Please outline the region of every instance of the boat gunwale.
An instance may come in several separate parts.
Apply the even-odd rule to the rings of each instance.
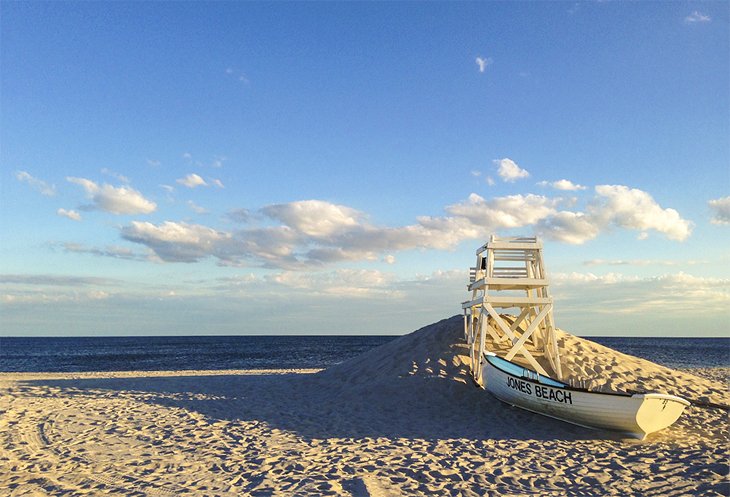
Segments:
[[[646,393],[633,394],[635,395],[642,396],[647,399],[656,398],[667,400],[673,400],[682,403],[686,408],[694,404],[688,400],[681,397],[670,394],[666,394],[655,392],[644,392]]]
[[[489,361],[489,357],[495,357],[499,359],[515,365],[523,369],[539,375],[540,374],[535,371],[500,357],[492,353],[492,355],[483,354],[486,360],[487,360],[488,364],[503,373],[515,378],[534,384],[546,387],[555,388],[572,391],[600,395],[608,395],[624,397],[639,397],[647,395],[650,395],[650,393],[632,394],[624,392],[602,392],[590,390],[585,388],[575,387],[569,385],[562,382],[564,386],[560,387],[543,383],[525,376],[517,376]],[[669,394],[651,393],[652,395],[667,395]],[[686,402],[686,400],[679,397],[676,398]],[[551,378],[554,381],[561,381],[559,380],[555,380]],[[671,397],[676,397],[674,396],[668,395]]]

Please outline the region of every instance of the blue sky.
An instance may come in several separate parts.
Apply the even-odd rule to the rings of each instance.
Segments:
[[[0,324],[4,335],[84,335],[404,333],[459,312],[475,250],[491,235],[537,234],[544,240],[558,326],[580,335],[726,336],[730,310],[730,22],[727,2],[273,3],[180,3],[4,2],[0,4],[1,40],[0,188],[1,208]]]

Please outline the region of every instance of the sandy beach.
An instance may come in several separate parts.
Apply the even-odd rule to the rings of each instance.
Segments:
[[[56,374],[46,373],[0,373],[0,494],[12,496],[109,495],[140,496],[257,496],[542,495],[729,495],[728,415],[722,410],[689,407],[676,424],[641,441],[615,433],[578,427],[507,406],[473,385],[468,376],[468,350],[463,341],[460,315],[424,328],[325,371],[307,370],[137,372]],[[701,402],[728,403],[728,368],[675,371],[560,331],[561,354],[570,379],[601,378],[591,387],[609,390],[657,390]]]

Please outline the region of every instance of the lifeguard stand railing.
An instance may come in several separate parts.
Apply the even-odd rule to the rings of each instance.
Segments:
[[[478,249],[476,266],[471,269],[468,290],[472,292],[471,300],[461,304],[464,312],[465,335],[470,346],[472,373],[477,381],[481,381],[481,360],[485,351],[487,333],[497,344],[511,340],[511,346],[504,358],[511,361],[519,352],[525,358],[532,368],[539,373],[560,379],[562,375],[557,340],[553,322],[553,301],[549,294],[549,284],[542,256],[542,243],[535,237],[498,237],[493,235],[488,242]],[[539,351],[547,360],[551,373],[545,370],[525,346],[529,340],[533,351]],[[517,309],[518,314],[513,320],[496,310]]]

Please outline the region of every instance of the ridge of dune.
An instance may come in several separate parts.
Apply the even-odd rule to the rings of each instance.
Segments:
[[[344,362],[324,370],[320,376],[333,382],[343,382],[350,385],[382,383],[409,376],[426,377],[439,377],[465,382],[469,379],[468,349],[462,338],[462,317],[454,316],[431,324],[372,349]]]
[[[321,377],[350,386],[366,384],[374,385],[405,377],[436,377],[453,380],[462,383],[470,383],[469,362],[469,347],[463,339],[463,322],[460,314],[428,325],[319,373]],[[565,381],[582,382],[590,388],[600,391],[652,391],[666,393],[702,402],[727,403],[729,396],[711,380],[663,366],[642,358],[629,355],[558,329],[558,342]],[[505,347],[495,344],[488,336],[487,349],[498,350]],[[523,362],[518,354],[514,362]]]
[[[558,330],[562,364],[567,377],[574,380],[587,380],[590,388],[609,391],[641,391],[667,393],[695,401],[728,404],[729,397],[724,382],[719,385],[714,381],[687,372],[674,369],[641,358],[626,354],[589,340]]]

